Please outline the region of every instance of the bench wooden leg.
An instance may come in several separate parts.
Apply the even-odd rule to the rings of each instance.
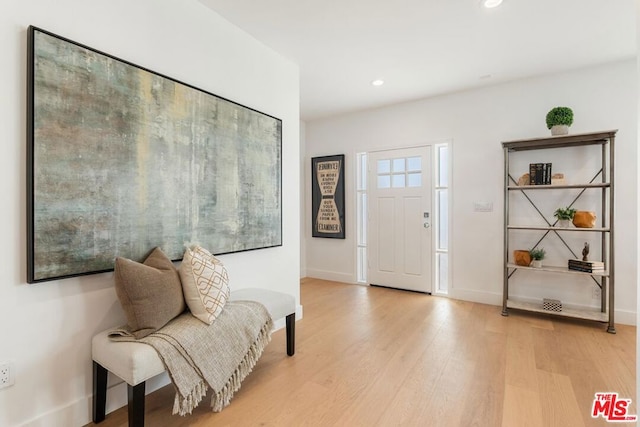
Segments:
[[[107,382],[108,370],[93,360],[93,423],[99,423],[105,420],[106,414],[106,402]],[[127,385],[128,391],[128,419],[130,427],[144,427],[145,403],[145,383],[144,382],[135,386]]]
[[[108,371],[97,362],[93,361],[93,422],[98,423],[104,421],[106,414],[106,403],[107,381],[107,377]]]
[[[135,386],[127,385],[128,393],[128,419],[129,427],[144,427],[145,405],[145,381]]]
[[[286,316],[286,330],[287,352],[288,356],[293,356],[295,352],[295,313]]]

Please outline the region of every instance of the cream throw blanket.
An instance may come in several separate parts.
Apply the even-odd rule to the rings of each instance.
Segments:
[[[270,340],[273,323],[270,315],[262,304],[252,301],[229,301],[225,306],[218,318],[209,326],[188,313],[183,313],[156,332],[137,340],[124,328],[116,329],[109,334],[110,338],[116,341],[129,341],[146,343],[154,347],[163,361],[176,390],[173,413],[183,415],[190,414],[206,394],[209,387],[213,390],[211,405],[213,411],[218,412],[228,405],[235,392],[240,389],[241,382],[252,370]]]

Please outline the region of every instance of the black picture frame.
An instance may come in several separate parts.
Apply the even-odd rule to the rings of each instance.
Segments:
[[[345,239],[345,155],[334,155],[311,158],[312,182],[312,237]]]
[[[140,261],[155,247],[159,247],[174,261],[182,259],[186,246],[198,244],[217,255],[282,246],[282,121],[277,118],[31,25],[27,33],[27,282],[32,283],[112,271],[116,256]]]

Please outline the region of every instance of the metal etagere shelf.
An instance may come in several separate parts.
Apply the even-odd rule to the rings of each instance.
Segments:
[[[502,314],[507,317],[509,309],[514,309],[589,320],[608,323],[607,332],[615,334],[614,313],[614,260],[614,145],[616,130],[502,142],[504,154],[504,255],[503,300]],[[521,230],[545,231],[544,235],[538,240],[538,244],[550,234],[556,235],[572,254],[574,258],[578,257],[561,236],[566,232],[579,232],[600,233],[602,259],[605,263],[604,271],[588,273],[574,271],[564,267],[546,266],[542,268],[523,267],[509,262],[509,233]],[[585,145],[601,145],[601,168],[590,182],[582,184],[540,185],[517,185],[517,181],[509,173],[509,161],[512,154],[519,151],[587,146]],[[559,312],[544,310],[542,305],[509,298],[509,279],[519,269],[542,273],[547,272],[567,274],[591,278],[601,289],[600,310],[574,309],[564,308]],[[601,191],[601,223],[599,227],[589,228],[564,228],[556,227],[548,221],[536,206],[527,193],[532,191],[557,190],[561,189],[580,189],[579,193],[574,199],[574,203],[586,190]],[[509,193],[517,190],[526,198],[546,222],[547,226],[510,224]]]

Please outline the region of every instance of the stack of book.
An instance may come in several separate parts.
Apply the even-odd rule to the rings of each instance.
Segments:
[[[568,269],[571,270],[585,272],[589,273],[600,272],[604,272],[604,262],[600,261],[586,261],[575,259],[570,259],[568,262]]]
[[[530,163],[529,166],[529,185],[550,185],[552,176],[552,163]]]

